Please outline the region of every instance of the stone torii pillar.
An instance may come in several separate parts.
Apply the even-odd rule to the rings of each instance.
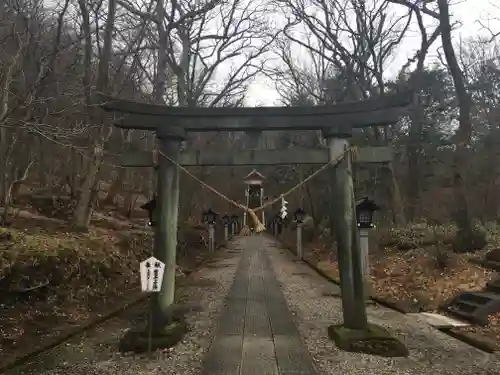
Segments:
[[[157,194],[158,217],[155,235],[155,248],[154,253],[155,257],[165,263],[165,269],[161,291],[152,295],[153,321],[153,328],[156,332],[172,322],[172,308],[175,296],[175,279],[178,221],[179,197],[179,171],[176,166],[160,154],[158,157]],[[179,160],[181,142],[187,137],[183,128],[170,126],[158,129],[156,133],[159,143],[159,151],[173,160]]]
[[[246,206],[250,208],[254,208],[263,205],[263,189],[262,185],[265,180],[265,177],[254,169],[244,178],[244,183],[246,186],[245,192],[246,200]],[[247,225],[248,218],[247,217],[247,212],[245,212],[243,219],[243,226]],[[265,214],[263,209],[262,211],[261,219],[264,226],[265,224]]]
[[[364,282],[359,245],[358,229],[355,212],[355,203],[352,173],[352,151],[349,151],[349,139],[352,135],[351,130],[347,128],[331,128],[323,131],[323,135],[328,141],[331,160],[337,158],[345,152],[347,153],[335,168],[331,167],[330,175],[333,195],[331,199],[331,211],[337,242],[337,250],[339,266],[340,280],[344,325],[350,329],[366,330],[368,325],[364,293]]]

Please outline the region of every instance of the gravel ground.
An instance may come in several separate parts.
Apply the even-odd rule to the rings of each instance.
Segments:
[[[40,356],[28,365],[8,371],[5,375],[41,374],[46,375],[105,375],[118,374],[123,375],[168,374],[196,375],[200,373],[203,355],[208,349],[216,327],[217,318],[223,306],[223,301],[232,283],[240,255],[229,251],[221,250],[212,266],[203,268],[190,275],[184,286],[179,287],[178,299],[181,303],[194,304],[198,306],[197,312],[191,312],[188,316],[190,331],[185,337],[171,352],[166,354],[158,352],[151,358],[144,356],[123,355],[117,352],[117,345],[124,332],[134,324],[142,324],[147,318],[146,304],[108,321],[83,335],[68,342]],[[238,240],[231,244],[230,250],[238,250],[239,244]]]
[[[341,301],[339,296],[325,296],[326,292],[338,293],[338,287],[322,278],[305,264],[291,262],[292,256],[288,250],[284,250],[280,244],[267,237],[263,238],[278,279],[281,284],[290,309],[294,315],[300,332],[313,358],[320,374],[325,375],[345,374],[350,375],[360,374],[367,375],[429,374],[496,375],[500,374],[500,359],[498,355],[488,354],[459,341],[413,318],[389,309],[375,305],[368,307],[369,320],[387,328],[406,344],[410,352],[409,358],[387,358],[339,351],[327,335],[327,327],[333,323],[338,323],[342,321]]]

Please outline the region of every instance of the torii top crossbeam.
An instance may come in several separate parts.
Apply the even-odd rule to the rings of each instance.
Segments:
[[[348,129],[392,124],[398,121],[401,116],[406,114],[408,107],[413,101],[413,92],[407,91],[400,93],[380,96],[366,100],[331,105],[300,107],[254,107],[232,108],[209,108],[175,107],[142,103],[101,95],[96,96],[97,104],[106,110],[130,114],[115,123],[117,127],[144,130],[155,130],[159,128],[171,126],[179,126],[188,131],[202,132],[209,131],[240,131],[263,130],[318,130],[338,125]]]

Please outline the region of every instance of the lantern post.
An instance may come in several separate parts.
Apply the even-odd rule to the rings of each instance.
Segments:
[[[239,217],[236,215],[231,215],[230,219],[231,221],[231,232],[233,236],[237,234],[238,228],[238,223]]]
[[[366,197],[356,201],[356,219],[359,232],[359,238],[362,269],[365,285],[365,296],[367,299],[370,295],[369,286],[369,277],[370,273],[369,260],[369,230],[375,227],[373,223],[373,213],[381,208],[371,200]]]
[[[229,228],[230,218],[226,213],[225,215],[221,217],[221,223],[223,224],[224,232],[224,241],[228,241],[229,239]]]
[[[146,210],[148,213],[148,221],[147,225],[152,227],[157,225],[156,224],[157,218],[157,213],[156,206],[157,208],[156,199],[156,195],[154,195],[152,199],[140,207],[142,209]]]
[[[217,219],[218,214],[210,208],[204,212],[203,213],[202,218],[204,223],[208,225],[208,232],[209,242],[208,240],[209,253],[213,253],[215,249],[215,226]]]
[[[302,227],[303,221],[305,217],[305,212],[302,208],[298,208],[294,213],[294,219],[296,223],[297,226],[296,231],[297,229],[296,240],[296,254],[297,256],[301,261],[303,258],[302,233]]]
[[[271,224],[272,232],[273,236],[277,237],[278,233],[278,224],[277,219],[275,216],[272,220]]]

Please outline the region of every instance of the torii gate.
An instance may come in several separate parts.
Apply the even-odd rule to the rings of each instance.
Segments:
[[[250,208],[250,202],[252,196],[257,196],[259,200],[259,206],[262,206],[263,202],[263,189],[262,184],[265,179],[265,177],[260,173],[257,170],[253,169],[248,175],[244,177],[243,181],[246,185],[245,194],[246,202],[246,206]],[[247,225],[247,213],[245,210],[243,218],[243,226]],[[265,225],[265,210],[262,210],[262,214],[261,219],[263,225]]]
[[[368,326],[363,288],[363,276],[355,214],[355,204],[352,173],[352,162],[368,162],[383,163],[391,161],[392,153],[390,147],[371,147],[359,149],[354,158],[349,146],[349,139],[352,135],[352,129],[393,124],[406,114],[413,100],[413,93],[408,91],[374,98],[368,100],[324,106],[294,107],[219,108],[191,108],[146,104],[104,96],[98,96],[99,105],[106,110],[129,114],[114,124],[120,128],[155,131],[159,142],[158,195],[157,199],[159,211],[155,237],[155,256],[166,264],[162,291],[156,295],[154,300],[156,329],[166,321],[160,317],[169,315],[174,299],[179,193],[179,170],[172,160],[182,166],[226,166],[304,164],[327,164],[345,153],[345,157],[331,170],[332,214],[336,231],[344,323],[345,328],[366,331]],[[321,130],[328,143],[328,148],[295,148],[291,149],[228,151],[180,151],[180,145],[188,132],[231,131],[244,131],[256,134],[269,130]],[[122,166],[154,167],[153,151],[123,155]]]

